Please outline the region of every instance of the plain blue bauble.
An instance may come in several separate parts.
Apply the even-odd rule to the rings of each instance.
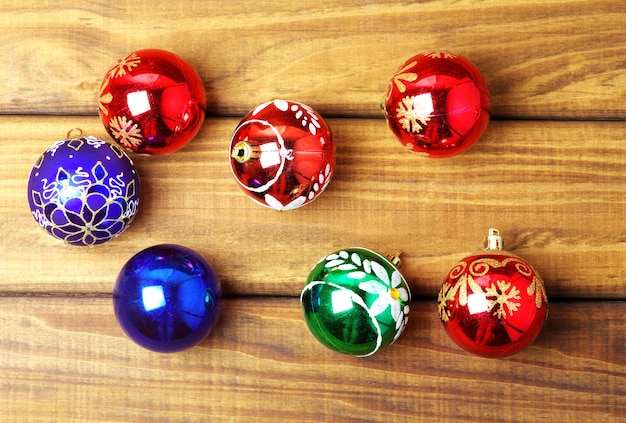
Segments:
[[[157,352],[175,352],[190,348],[201,342],[212,330],[217,322],[221,306],[221,287],[218,277],[205,259],[193,250],[179,245],[165,244],[150,247],[136,254],[124,265],[118,276],[113,295],[113,304],[116,317],[120,325],[129,338],[142,347]]]

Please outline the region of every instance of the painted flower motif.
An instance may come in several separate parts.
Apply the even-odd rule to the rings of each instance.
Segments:
[[[291,111],[295,113],[295,118],[298,119],[303,127],[307,127],[309,131],[312,135],[316,135],[318,129],[322,128],[317,117],[312,109],[304,104],[299,104],[295,103],[291,105]]]
[[[409,305],[405,304],[403,309],[402,312],[403,312],[402,317],[399,321],[396,322],[396,332],[394,336],[393,341],[394,342],[397,340],[404,330],[405,327],[408,321],[408,315],[410,311],[410,309]]]
[[[374,261],[369,262],[372,271],[380,280],[372,280],[360,283],[359,288],[371,294],[378,295],[378,298],[371,304],[370,311],[373,316],[377,316],[385,311],[389,306],[391,309],[391,314],[396,324],[396,330],[403,328],[405,321],[405,317],[409,310],[408,304],[406,304],[409,300],[409,294],[406,288],[400,286],[402,283],[402,277],[399,271],[395,270],[392,274],[390,279],[388,273],[382,265]]]
[[[373,255],[367,250],[360,252],[358,248],[353,250],[341,250],[328,255],[320,260],[318,264],[323,263],[324,270],[321,274],[326,275],[341,271],[341,278],[347,277],[353,281],[345,281],[351,288],[345,288],[341,285],[334,285],[330,282],[311,282],[329,284],[349,292],[358,287],[362,292],[349,294],[351,302],[357,304],[366,311],[371,323],[371,328],[376,334],[376,347],[363,356],[372,355],[382,347],[390,344],[396,341],[403,331],[408,321],[410,294],[408,287],[404,279],[398,270],[390,264],[386,267],[375,260]],[[388,316],[393,318],[395,325],[389,325]],[[384,319],[380,320],[378,316],[388,311]]]
[[[284,205],[276,198],[269,194],[265,194],[264,199],[268,206],[269,206],[273,209],[281,211],[286,210],[290,210],[295,209],[303,205],[306,200],[305,196],[298,197],[289,203]]]
[[[270,105],[273,105],[278,111],[285,112],[290,111],[294,113],[294,117],[299,121],[303,128],[307,128],[312,135],[316,135],[321,126],[319,119],[313,109],[306,105],[301,103],[291,102],[285,100],[277,99],[270,102],[264,103],[255,108],[252,113],[253,117],[258,114]]]
[[[64,202],[57,202],[49,212],[49,220],[52,224],[51,231],[56,237],[72,244],[92,246],[104,242],[121,234],[127,225],[125,220],[131,220],[137,209],[137,200],[129,201],[125,198],[112,196],[107,186],[98,184],[91,187],[80,196],[68,200]]]
[[[314,183],[308,195],[308,199],[311,200],[317,195],[321,193],[326,187],[330,181],[330,164],[327,164],[323,172],[318,175],[318,182]]]

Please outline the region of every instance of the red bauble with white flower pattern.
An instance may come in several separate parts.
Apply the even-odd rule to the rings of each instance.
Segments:
[[[432,157],[447,157],[459,154],[471,147],[484,133],[490,118],[490,94],[484,78],[480,71],[468,60],[452,53],[435,51],[416,55],[404,63],[395,73],[388,84],[384,105],[384,111],[389,127],[401,144],[410,150]]]
[[[320,115],[307,105],[293,101],[275,100],[260,105],[248,113],[242,120],[233,135],[230,148],[231,154],[230,164],[234,177],[247,195],[256,202],[264,206],[278,210],[286,210],[298,208],[314,200],[322,193],[329,183],[335,167],[335,145],[329,128]]]
[[[177,55],[163,50],[150,49],[136,51],[119,60],[106,74],[101,85],[99,96],[99,111],[100,117],[109,135],[123,147],[134,152],[155,155],[161,155],[173,152],[183,147],[196,136],[204,120],[206,104],[206,95],[201,79],[191,65]]]
[[[463,259],[449,271],[438,295],[438,306],[440,317],[449,336],[461,347],[467,351],[485,357],[505,357],[517,353],[534,341],[540,332],[547,316],[547,298],[543,281],[537,272],[524,260],[510,253],[501,250],[502,243],[498,232],[492,229],[489,236],[486,250]]]

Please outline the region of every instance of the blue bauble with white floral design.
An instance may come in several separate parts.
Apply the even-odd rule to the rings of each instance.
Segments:
[[[326,256],[315,265],[310,273],[300,298],[306,323],[313,334],[323,345],[337,352],[359,356],[369,356],[396,341],[403,331],[408,320],[409,306],[411,296],[408,284],[398,269],[399,265],[399,257],[385,257],[371,250],[357,247],[338,251]]]
[[[90,136],[59,141],[55,143],[41,155],[31,170],[28,186],[28,200],[33,217],[46,232],[58,240],[77,246],[93,246],[107,241],[120,235],[129,225],[136,214],[139,202],[139,179],[133,163],[120,147]]]

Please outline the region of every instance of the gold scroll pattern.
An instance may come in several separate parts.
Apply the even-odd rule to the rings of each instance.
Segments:
[[[501,261],[488,257],[483,257],[469,262],[463,260],[451,269],[446,280],[438,294],[438,309],[441,319],[445,322],[449,321],[452,312],[448,307],[448,302],[453,302],[458,294],[458,305],[467,306],[469,294],[480,294],[486,298],[488,310],[501,319],[506,318],[507,314],[512,316],[519,308],[520,291],[508,281],[496,281],[484,290],[473,278],[484,276],[495,268],[503,268],[512,263],[519,273],[532,280],[526,290],[527,294],[534,297],[535,307],[540,308],[548,300],[542,280],[530,265],[516,257],[508,257]],[[453,283],[447,282],[452,279]]]

